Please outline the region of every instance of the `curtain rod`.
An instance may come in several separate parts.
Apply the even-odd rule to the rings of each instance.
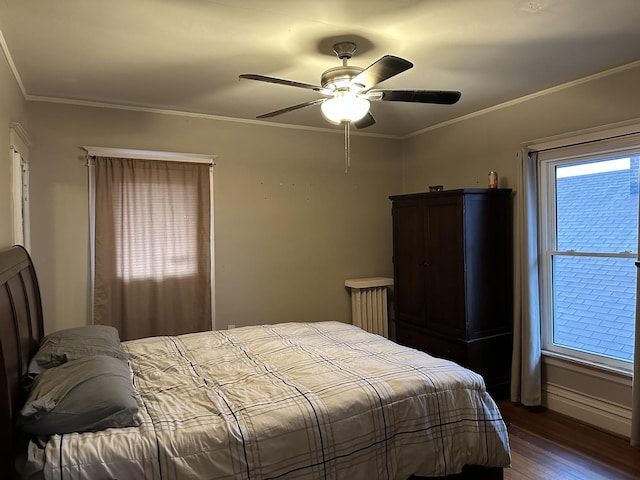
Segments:
[[[211,166],[215,166],[214,160],[218,155],[173,152],[155,151],[117,148],[107,147],[81,146],[87,152],[87,156],[91,158],[100,157],[112,157],[138,159],[155,160],[194,163],[206,163]]]
[[[540,148],[530,147],[529,150],[539,152],[545,152],[557,150],[570,147],[574,147],[583,145],[587,145],[601,142],[611,140],[619,139],[628,137],[639,136],[640,132],[631,132],[626,134],[616,135],[606,137],[575,142],[562,145],[558,145],[546,148]]]
[[[582,130],[549,137],[530,140],[521,143],[522,147],[532,151],[542,151],[572,145],[587,144],[592,142],[626,136],[626,135],[640,133],[640,118],[631,120]]]

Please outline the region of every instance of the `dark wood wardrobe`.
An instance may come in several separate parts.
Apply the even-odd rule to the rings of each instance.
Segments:
[[[395,340],[399,343],[422,350],[434,356],[450,359],[483,375],[490,393],[497,398],[508,397],[511,368],[513,311],[512,232],[512,201],[510,189],[461,189],[455,190],[392,196],[394,288],[394,322]]]

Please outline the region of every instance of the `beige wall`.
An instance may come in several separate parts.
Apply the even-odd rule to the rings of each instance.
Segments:
[[[527,101],[472,118],[407,139],[403,144],[403,192],[423,191],[427,185],[442,184],[447,188],[486,186],[488,172],[495,169],[500,175],[500,187],[515,188],[516,154],[527,141],[640,118],[640,67],[532,98]],[[544,360],[544,399],[551,408],[628,436],[630,425],[631,383],[628,375],[604,374],[600,371],[571,364],[558,360]]]
[[[12,225],[11,192],[11,162],[9,132],[9,124],[14,123],[20,123],[26,130],[28,127],[25,101],[13,74],[11,71],[4,55],[0,51],[0,248],[10,246],[13,240]]]
[[[403,144],[403,192],[423,191],[427,185],[443,184],[446,188],[487,187],[487,173],[492,170],[498,172],[500,187],[513,188],[515,183],[516,165],[515,154],[528,141],[632,119],[640,118],[640,67],[638,67],[533,98],[529,100],[487,113],[407,139]]]
[[[312,131],[153,113],[31,102],[28,107],[34,144],[31,163],[32,245],[42,290],[47,332],[88,322],[88,207],[87,172],[82,145],[213,154],[218,155],[214,169],[216,318],[217,328],[284,321],[350,320],[350,296],[343,283],[348,278],[392,275],[391,254],[392,237],[389,195],[401,191],[401,161],[396,140],[352,136],[352,167],[346,176],[343,169],[343,136],[337,132]]]

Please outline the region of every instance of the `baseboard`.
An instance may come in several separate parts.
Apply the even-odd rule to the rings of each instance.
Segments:
[[[573,418],[601,429],[629,439],[631,431],[631,409],[596,397],[586,395],[559,385],[547,383],[543,390],[543,405],[551,410]]]

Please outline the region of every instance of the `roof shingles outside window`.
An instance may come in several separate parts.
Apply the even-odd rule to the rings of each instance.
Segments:
[[[554,265],[554,306],[555,312],[554,343],[629,361],[633,358],[635,310],[636,272],[633,259],[571,256],[557,256]],[[631,169],[604,173],[557,178],[558,250],[573,250],[585,252],[638,252],[638,155],[631,160]]]

